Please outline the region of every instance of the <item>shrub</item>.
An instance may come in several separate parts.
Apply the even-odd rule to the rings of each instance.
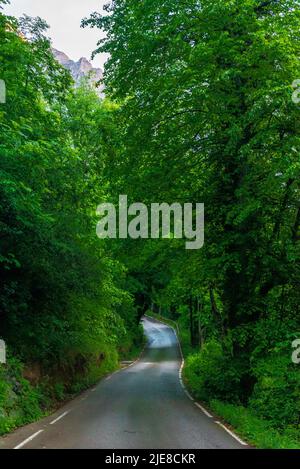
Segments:
[[[223,348],[219,342],[212,340],[205,344],[200,352],[194,355],[188,356],[184,372],[185,378],[195,396],[201,400],[208,401],[212,398],[234,401],[238,401],[240,377],[238,372],[234,367],[229,355],[223,353]]]
[[[300,449],[299,433],[294,429],[285,429],[284,431],[280,432],[272,427],[270,422],[258,417],[253,411],[244,407],[221,402],[217,400],[211,400],[210,405],[211,409],[218,415],[222,417],[235,428],[238,433],[249,442],[255,444],[255,447],[267,449]]]
[[[300,423],[300,375],[299,370],[292,362],[288,353],[283,354],[275,352],[265,358],[259,359],[253,369],[257,382],[254,388],[254,392],[249,402],[251,408],[259,415],[270,420],[275,425],[282,428],[290,424],[294,425]]]
[[[22,365],[17,359],[9,359],[7,366],[0,368],[0,434],[6,433],[16,427],[33,421],[43,416],[43,412],[41,409],[41,405],[42,395],[38,387],[34,388],[27,380],[22,377]]]

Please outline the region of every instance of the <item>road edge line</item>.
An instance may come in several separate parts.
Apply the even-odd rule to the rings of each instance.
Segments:
[[[245,446],[249,446],[248,443],[245,442],[241,439],[234,433],[225,426],[225,425],[218,421],[215,421],[215,423],[221,427],[237,441],[242,445]]]
[[[202,405],[195,401],[195,404],[207,417],[212,418],[213,418],[213,414],[212,416]]]
[[[42,429],[35,433],[31,436],[15,447],[13,448],[16,450],[23,448],[26,444],[30,442],[45,430]]]

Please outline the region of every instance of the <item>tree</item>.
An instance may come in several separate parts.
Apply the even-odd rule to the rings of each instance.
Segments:
[[[187,283],[187,293],[193,285],[196,292],[202,290],[209,305],[213,332],[235,364],[239,378],[236,382],[240,398],[246,401],[252,393],[256,378],[251,363],[278,345],[284,347],[300,325],[294,314],[299,305],[299,161],[299,110],[291,100],[291,84],[299,74],[299,1],[267,2],[253,0],[176,2],[172,0],[136,2],[129,0],[115,0],[107,7],[104,15],[95,13],[82,24],[103,29],[106,35],[96,51],[110,54],[105,73],[105,85],[111,97],[121,103],[118,122],[123,131],[123,150],[112,170],[111,178],[118,182],[118,187],[132,199],[146,202],[206,202],[206,244],[202,253],[186,253],[179,247],[161,254],[159,264],[155,255],[156,274],[153,283],[166,271],[162,293],[177,279],[177,284]],[[140,263],[139,272],[152,272],[153,254],[145,247],[148,260]],[[178,287],[179,294],[171,301],[178,306],[182,300],[181,291]],[[273,336],[267,332],[273,316]],[[265,342],[261,337],[265,334],[269,337]],[[262,340],[257,342],[258,329]],[[184,295],[186,305],[190,295]],[[177,268],[183,269],[179,278]]]

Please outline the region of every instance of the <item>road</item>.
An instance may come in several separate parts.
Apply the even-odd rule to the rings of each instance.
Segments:
[[[35,423],[22,428],[0,440],[0,448],[63,449],[67,448],[74,449],[197,449],[246,448],[222,427],[217,423],[215,418],[207,415],[187,395],[180,381],[181,354],[176,335],[172,328],[149,318],[143,318],[143,325],[149,342],[140,360],[132,366],[122,370],[104,379],[96,386],[70,402],[53,415]]]

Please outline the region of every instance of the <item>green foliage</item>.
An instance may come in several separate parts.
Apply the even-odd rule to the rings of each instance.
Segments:
[[[70,76],[53,58],[49,42],[44,35],[47,25],[40,19],[23,18],[18,22],[1,14],[0,34],[4,40],[0,50],[2,68],[1,77],[6,81],[8,90],[7,105],[1,107],[0,124],[1,147],[0,214],[1,243],[0,258],[0,290],[1,332],[11,349],[26,361],[39,362],[48,366],[61,365],[72,356],[94,352],[107,344],[118,344],[126,333],[126,321],[135,322],[129,317],[135,315],[131,297],[121,288],[122,268],[107,252],[97,239],[95,231],[95,209],[105,195],[103,184],[103,172],[108,156],[114,147],[113,113],[114,107],[107,102],[101,102],[94,91],[84,84],[74,92]],[[18,33],[18,27],[26,37],[25,41]]]
[[[39,388],[31,386],[29,382],[23,378],[22,372],[23,370],[22,364],[16,359],[10,359],[6,368],[2,366],[0,368],[0,435],[8,432],[17,426],[24,425],[40,418],[44,415],[42,407],[43,396]]]
[[[259,360],[254,367],[254,375],[256,378],[256,383],[254,387],[254,391],[249,403],[251,408],[258,414],[267,419],[275,426],[280,428],[284,428],[288,425],[292,424],[300,426],[300,374],[297,366],[292,363],[288,354],[283,354],[277,351],[273,351],[265,358]]]
[[[127,193],[130,200],[148,203],[157,202],[205,202],[205,246],[201,251],[187,252],[181,242],[143,241],[139,243],[119,242],[117,252],[128,269],[132,289],[140,305],[141,313],[148,310],[179,322],[185,352],[192,355],[187,361],[186,375],[196,395],[208,400],[214,397],[254,408],[276,426],[297,425],[299,412],[299,382],[291,358],[291,343],[299,334],[299,218],[299,108],[292,100],[292,82],[300,76],[299,1],[263,2],[256,0],[212,0],[180,2],[161,0],[143,2],[116,0],[106,7],[107,15],[94,14],[83,24],[101,28],[106,34],[96,52],[110,53],[105,74],[106,91],[120,104],[116,117],[120,128],[120,149],[114,156],[114,163],[106,173],[113,193]]]
[[[118,367],[119,353],[128,353],[142,342],[133,298],[126,288],[126,275],[124,266],[116,260],[106,245],[100,243],[96,236],[96,206],[107,198],[108,188],[103,173],[115,149],[118,138],[113,116],[117,107],[108,101],[101,101],[94,90],[84,81],[80,87],[75,89],[70,74],[54,60],[49,40],[45,36],[48,25],[40,18],[21,17],[20,21],[0,13],[0,78],[6,81],[7,101],[0,109],[0,335],[6,342],[10,354],[20,360],[1,371],[1,432],[36,419],[60,400],[93,384],[104,375]],[[39,375],[29,381],[24,379],[21,365],[16,363],[24,363],[23,369],[40,369]],[[16,393],[10,377],[19,384]]]
[[[285,430],[280,432],[274,429],[268,421],[258,417],[253,411],[249,410],[242,406],[237,406],[215,400],[210,401],[211,408],[217,415],[221,416],[234,427],[237,432],[244,438],[258,448],[265,449],[300,449],[299,429],[294,428],[285,428]]]
[[[213,340],[207,342],[198,354],[188,356],[184,371],[184,375],[188,385],[198,399],[208,401],[212,398],[234,401],[238,401],[238,386],[240,379],[240,375],[239,370],[235,363],[232,361],[232,357],[225,355],[223,350],[221,344]]]
[[[264,2],[257,0],[150,1],[116,0],[106,7],[107,15],[94,14],[83,23],[106,31],[98,51],[110,54],[105,73],[107,100],[101,101],[85,82],[75,91],[69,74],[53,59],[44,20],[25,17],[18,21],[0,13],[0,77],[7,83],[7,103],[0,108],[0,331],[12,352],[28,364],[38,363],[57,380],[47,385],[53,394],[48,399],[61,398],[68,389],[79,390],[117,364],[117,354],[133,354],[142,340],[137,321],[148,309],[178,322],[187,359],[186,378],[196,395],[203,400],[226,400],[222,413],[228,412],[228,420],[241,409],[231,404],[242,404],[248,433],[258,433],[261,447],[282,447],[279,432],[263,436],[271,424],[280,430],[289,424],[291,434],[299,430],[299,372],[291,362],[291,341],[299,335],[299,220],[299,109],[292,100],[292,82],[300,76],[300,1]],[[103,201],[116,201],[123,192],[134,202],[206,203],[206,243],[202,251],[186,251],[182,240],[98,241],[95,234],[95,207]],[[23,385],[30,406],[23,412],[34,419],[38,397]],[[4,381],[1,393],[8,396]],[[269,419],[266,427],[259,418]]]

